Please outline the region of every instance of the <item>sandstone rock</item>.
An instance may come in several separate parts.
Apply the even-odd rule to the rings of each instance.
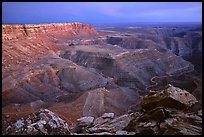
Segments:
[[[202,110],[199,110],[197,114],[198,116],[202,117]]]
[[[173,123],[177,120],[174,118],[169,118],[165,120],[165,123],[171,126],[173,124],[175,124]]]
[[[152,110],[151,110],[143,115],[141,116],[139,120],[142,121],[147,121],[151,120],[162,121],[167,117],[165,111],[165,109],[160,107],[156,108]]]
[[[152,127],[156,126],[157,122],[156,124],[156,121],[153,121],[149,122],[142,126],[145,127]]]
[[[35,113],[36,114],[31,114],[18,120],[14,123],[11,123],[6,129],[6,134],[11,135],[9,134],[16,135],[56,135],[64,135],[71,134],[70,129],[69,131],[68,125],[67,123],[52,112],[50,110],[46,109],[41,109],[40,111]]]
[[[77,119],[78,125],[79,126],[90,126],[92,123],[93,125],[94,117],[88,116],[87,117],[83,117],[79,119]]]
[[[146,95],[141,103],[143,109],[146,110],[150,110],[157,107],[161,106],[163,107],[167,107],[179,109],[183,109],[182,110],[190,107],[196,103],[198,102],[194,96],[188,92],[179,88],[173,87],[172,85],[168,85],[170,86],[166,89],[159,92],[157,92],[154,94],[151,93],[151,95]],[[152,105],[153,104],[155,105]]]
[[[110,119],[114,118],[114,113],[104,113],[102,116],[102,118],[112,118]]]
[[[200,116],[198,116],[198,114],[185,113],[180,111],[174,112],[176,111],[170,113],[171,117],[172,118],[165,118],[165,120],[161,123],[155,123],[151,124],[151,122],[143,122],[143,123],[138,121],[135,123],[137,123],[139,127],[136,131],[136,132],[140,134],[144,128],[150,129],[154,131],[154,133],[152,134],[159,135],[157,134],[164,135],[198,135],[202,133],[201,123],[202,120]],[[158,125],[161,128],[157,128]]]
[[[189,107],[190,107],[197,102],[198,102],[194,96],[188,92],[179,88],[173,86],[169,84],[169,86],[171,87],[167,88],[167,92],[170,93],[169,97],[177,101],[178,101],[183,104]]]
[[[99,133],[95,133],[92,135],[114,135],[112,133],[106,132],[103,132]]]
[[[135,135],[135,132],[128,132],[128,135]]]
[[[19,119],[18,121],[17,119],[16,126],[17,130],[18,129],[23,127],[25,124],[24,123],[24,119]]]
[[[110,117],[109,114],[107,119],[107,114],[105,119],[104,116],[104,115],[100,117],[96,118],[91,128],[86,128],[90,126],[90,124],[82,124],[82,126],[86,127],[83,129],[81,129],[80,133],[84,133],[93,134],[98,133],[97,136],[100,132],[102,134],[106,132],[111,132],[111,134],[116,132],[117,130],[118,132],[118,134],[126,133],[126,131],[123,132],[122,129],[123,131],[123,128],[127,126],[127,125],[130,121],[131,120],[131,116],[128,114],[112,119],[108,118]],[[81,127],[80,122],[80,121],[85,121],[83,120],[88,118],[87,117],[83,117],[78,120],[79,123],[75,126],[78,126],[75,128],[77,128]],[[89,118],[89,120],[84,120],[86,121],[90,121],[87,123],[93,123],[91,122],[93,118]],[[86,122],[82,122],[84,123]],[[133,134],[132,132],[131,134]]]
[[[92,127],[87,130],[90,131],[92,133],[96,133],[105,132],[109,132],[111,130],[109,128],[101,127],[96,128],[98,127]]]
[[[121,130],[127,126],[132,119],[130,115],[126,114],[127,115],[123,115],[117,118],[116,118],[111,121],[110,122],[108,126],[110,129],[111,127],[112,132],[113,131]]]
[[[38,109],[46,107],[45,106],[45,102],[44,102],[41,100],[36,100],[38,101],[31,102],[30,105],[33,109],[37,110]]]
[[[87,32],[88,33],[93,33],[97,34],[93,27],[76,22],[77,23],[67,23],[45,24],[34,24],[16,25],[2,25],[2,30],[3,40],[7,40],[20,39],[24,37],[35,37],[40,35],[41,34],[49,32],[56,32],[60,30],[63,32],[63,31],[67,31],[78,30],[78,32],[83,30]]]
[[[97,128],[98,124],[99,126],[104,124],[105,123],[109,122],[111,120],[109,119],[105,119],[101,117],[99,117],[95,119],[94,122],[94,124]]]
[[[160,92],[160,91],[155,92],[151,92],[151,94],[146,96],[142,101],[142,106],[145,111],[140,111],[141,114],[133,115],[132,114],[133,118],[130,122],[127,127],[123,129],[129,131],[135,131],[135,133],[141,135],[139,134],[160,135],[200,135],[202,132],[202,113],[201,115],[202,109],[196,112],[189,109],[188,111],[184,111],[176,105],[174,103],[182,104],[183,106],[187,108],[192,106],[192,104],[197,102],[197,100],[191,94],[186,91],[173,87],[169,86],[171,87],[167,89]],[[167,101],[169,101],[169,103],[173,103],[174,105],[169,106]],[[186,101],[182,94],[186,95],[187,93]],[[170,100],[162,101],[163,100],[168,99],[166,98],[171,98]],[[191,101],[190,103],[187,101]]]
[[[121,135],[200,135],[202,132],[202,109],[197,112],[182,111],[181,109],[173,108],[166,106],[163,103],[160,107],[160,105],[152,107],[152,109],[146,109],[146,111],[135,112],[130,114],[126,114],[119,117],[116,117],[112,119],[108,118],[104,118],[104,115],[95,119],[91,128],[87,128],[87,126],[83,129],[82,130],[81,134],[94,135],[102,135],[106,134]],[[152,96],[156,95],[160,92],[154,92],[156,93],[149,95]],[[175,88],[170,91],[174,93]]]
[[[117,130],[115,135],[128,135],[127,131],[118,130],[118,132]]]

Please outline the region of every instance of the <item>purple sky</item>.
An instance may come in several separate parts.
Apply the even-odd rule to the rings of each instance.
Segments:
[[[2,6],[2,22],[5,23],[50,23],[71,22],[94,23],[123,23],[146,22],[202,22],[202,2],[3,2]]]

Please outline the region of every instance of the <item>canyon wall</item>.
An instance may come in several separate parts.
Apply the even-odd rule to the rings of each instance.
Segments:
[[[86,31],[88,33],[96,33],[95,29],[93,27],[79,23],[60,23],[58,24],[25,24],[7,25],[2,25],[2,39],[5,40],[10,40],[23,38],[28,37],[35,37],[41,34],[49,32],[61,31],[69,31],[73,30],[76,32],[82,31]]]
[[[67,41],[71,39],[82,37],[88,37],[98,35],[98,34],[93,27],[79,23],[65,23],[63,24],[27,24],[21,25],[17,24],[7,25],[2,25],[2,65],[3,77],[10,73],[10,71],[12,71],[17,68],[17,65],[22,65],[29,64],[34,61],[32,59],[37,58],[41,56],[41,55],[45,55],[51,51],[54,51],[62,49],[66,47],[67,46],[60,43],[62,41]]]

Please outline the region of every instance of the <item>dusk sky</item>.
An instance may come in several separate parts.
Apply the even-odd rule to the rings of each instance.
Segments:
[[[3,2],[2,6],[2,21],[5,25],[5,23],[56,23],[71,22],[94,23],[123,23],[146,22],[202,22],[202,2]]]

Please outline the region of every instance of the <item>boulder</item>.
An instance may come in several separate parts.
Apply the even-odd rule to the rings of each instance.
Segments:
[[[114,118],[114,113],[104,113],[102,116],[102,118],[112,118],[110,119]]]
[[[101,125],[101,127],[105,127],[109,128],[112,132],[117,132],[115,131],[121,130],[127,126],[132,119],[132,117],[128,114],[124,114],[126,115],[123,115],[114,119],[109,122],[105,123],[106,124]]]
[[[94,120],[94,117],[89,116],[83,117],[82,117],[78,119],[77,118],[78,126],[82,126],[83,127],[92,125]]]
[[[99,133],[95,133],[92,135],[114,135],[112,133],[108,132],[103,132]]]
[[[109,122],[111,120],[107,118],[105,118],[105,119],[101,117],[99,117],[95,119],[94,122],[94,126],[98,127],[96,126],[100,125],[99,126],[104,124],[105,123]]]
[[[71,134],[71,133],[66,122],[49,110],[47,109],[42,109],[38,112],[29,114],[28,116],[18,119],[15,123],[11,123],[6,129],[6,133],[4,134],[11,135],[67,135]]]
[[[194,96],[185,90],[183,90],[179,88],[173,86],[169,84],[169,87],[166,89],[161,91],[155,92],[151,92],[151,94],[145,96],[142,101],[141,104],[142,108],[147,111],[157,107],[174,108],[178,109],[183,110],[192,106],[198,102]]]
[[[127,131],[119,130],[117,132],[116,130],[116,135],[128,135]]]
[[[166,90],[160,91],[151,92],[151,94],[147,96],[142,100],[143,106],[144,111],[140,110],[139,112],[135,112],[117,117],[113,118],[113,114],[109,113],[104,113],[102,116],[95,119],[92,126],[90,128],[87,124],[86,127],[82,127],[80,134],[89,135],[202,135],[202,109],[195,111],[190,111],[190,108],[188,111],[184,111],[176,105],[184,106],[186,108],[193,106],[194,103],[197,103],[197,101],[191,94],[184,90],[170,86]],[[80,121],[87,119],[87,117],[80,118]],[[174,104],[170,106],[167,101]],[[182,95],[187,96],[186,101],[184,96]]]
[[[129,132],[132,131],[139,135],[196,135],[201,135],[202,133],[202,110],[201,108],[193,109],[188,109],[194,107],[197,102],[198,102],[194,96],[188,92],[179,88],[173,87],[171,84],[167,89],[160,91],[155,91],[144,97],[141,103],[142,107],[142,111],[139,112],[141,114],[133,115],[133,119],[129,122],[128,126],[123,129]]]
[[[96,128],[98,127],[92,127],[87,130],[90,131],[92,133],[96,133],[105,132],[109,132],[111,130],[109,128],[101,127]]]
[[[106,113],[100,117],[96,118],[93,123],[93,117],[87,116],[89,117],[83,117],[79,119],[78,118],[78,123],[75,128],[75,129],[79,129],[80,127],[80,132],[76,132],[79,133],[85,133],[97,135],[95,134],[96,132],[98,136],[100,134],[98,133],[105,134],[107,132],[111,132],[111,134],[115,134],[118,131],[117,135],[118,134],[123,134],[119,131],[122,131],[124,127],[126,127],[132,118],[132,116],[128,114],[123,115],[119,117],[117,117],[113,119],[110,118],[112,118],[114,113]],[[123,133],[126,134],[125,131]],[[91,128],[90,126],[91,124]],[[133,134],[132,132],[131,134]]]

